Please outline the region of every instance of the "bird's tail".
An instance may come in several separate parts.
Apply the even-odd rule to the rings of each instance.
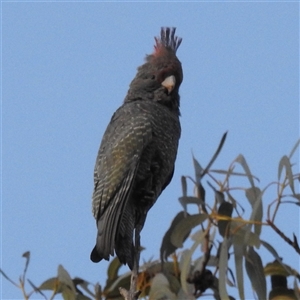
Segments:
[[[128,203],[123,213],[122,218],[120,222],[115,242],[115,251],[121,263],[128,265],[132,271],[134,260],[134,249],[133,238],[135,223],[135,211],[133,205],[130,203]]]

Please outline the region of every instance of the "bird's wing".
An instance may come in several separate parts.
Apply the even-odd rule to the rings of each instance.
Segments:
[[[146,146],[151,142],[152,136],[152,130],[150,120],[147,119],[147,114],[139,114],[132,117],[117,113],[113,117],[104,135],[100,148],[95,168],[94,178],[95,186],[93,197],[93,209],[94,215],[97,220],[98,227],[97,250],[102,252],[103,258],[107,258],[109,254],[113,255],[114,243],[114,239],[118,225],[121,216],[132,189],[139,164],[141,155]]]

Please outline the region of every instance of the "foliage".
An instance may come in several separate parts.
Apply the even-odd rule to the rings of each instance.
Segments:
[[[267,292],[269,299],[300,299],[299,284],[300,276],[299,271],[285,264],[269,241],[262,240],[260,236],[264,227],[269,226],[278,234],[278,238],[288,243],[293,251],[294,255],[300,254],[297,236],[293,233],[286,234],[279,229],[276,220],[281,205],[285,203],[300,207],[300,194],[296,192],[295,185],[300,179],[299,174],[294,174],[291,160],[300,144],[299,139],[289,155],[284,155],[279,162],[277,181],[269,184],[262,190],[255,185],[259,179],[252,174],[244,156],[240,155],[234,159],[227,170],[210,169],[218,155],[226,138],[226,133],[222,139],[218,148],[207,167],[203,169],[199,162],[193,157],[195,177],[185,176],[181,177],[182,195],[179,200],[184,209],[176,215],[164,236],[160,250],[160,260],[154,260],[143,264],[140,268],[140,273],[138,279],[138,288],[141,292],[140,298],[153,299],[190,299],[205,298],[209,289],[215,299],[235,299],[227,293],[227,286],[234,286],[238,289],[239,299],[245,299],[250,297],[245,295],[244,287],[245,275],[250,279],[254,292],[258,299],[267,299]],[[103,290],[98,283],[94,285],[81,278],[72,278],[60,264],[57,276],[44,281],[40,286],[35,286],[26,276],[27,269],[30,261],[30,253],[26,251],[23,255],[26,260],[24,272],[17,283],[12,280],[0,269],[3,276],[22,291],[24,299],[29,299],[33,293],[38,293],[46,299],[45,290],[50,290],[53,294],[47,299],[52,299],[58,294],[62,294],[63,299],[87,300],[92,299],[123,299],[119,291],[120,287],[128,289],[130,284],[130,272],[119,274],[121,264],[117,258],[112,260],[107,271],[107,280]],[[278,192],[274,200],[266,206],[266,216],[264,217],[264,199],[267,190],[274,186]],[[236,200],[235,195],[236,191],[242,191],[251,208],[250,216],[245,216],[245,210],[240,203],[245,203],[244,199]],[[273,262],[263,263],[259,251],[261,246],[271,253],[274,258]],[[244,177],[249,182],[249,186],[241,187],[232,186],[231,183],[235,177]],[[204,178],[209,178],[206,184],[213,191],[214,199],[206,200],[206,191],[203,185]],[[292,276],[294,280],[294,286],[292,290],[287,287],[287,276]],[[198,210],[196,214],[189,214],[187,209],[194,205]],[[33,290],[28,293],[24,290],[26,280],[30,284]],[[266,281],[267,276],[271,276],[271,288],[268,293]],[[192,195],[188,195],[188,183],[192,183],[194,190]],[[240,165],[242,172],[234,171]],[[177,250],[185,246],[184,250]]]

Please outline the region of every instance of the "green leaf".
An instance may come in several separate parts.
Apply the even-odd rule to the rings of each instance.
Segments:
[[[300,139],[298,139],[298,140],[291,151],[289,155],[289,159],[291,159],[293,155],[299,146],[300,142]]]
[[[245,247],[243,245],[233,244],[234,253],[235,265],[236,272],[237,284],[240,299],[243,300],[245,299],[244,290],[244,283],[243,264],[243,259],[244,251]]]
[[[238,220],[240,219],[236,219],[232,221],[231,222],[230,226],[231,230],[231,234],[233,234],[233,238],[232,240],[234,244],[242,245],[247,246],[254,246],[257,248],[261,247],[260,246],[260,241],[259,236],[255,233],[250,231],[250,228],[245,226],[241,227],[243,223]]]
[[[106,285],[105,289],[106,289],[118,278],[118,274],[119,270],[122,266],[122,265],[117,257],[115,257],[111,262],[107,270],[107,278]]]
[[[294,279],[294,292],[296,296],[296,299],[300,299],[300,291],[298,285],[298,281],[296,277]]]
[[[61,293],[63,288],[63,284],[60,282],[59,281],[57,277],[53,278],[48,279],[41,284],[38,288],[41,290],[51,290],[56,292],[57,293]]]
[[[192,288],[191,291],[188,293],[187,293],[181,288],[178,293],[177,295],[177,299],[180,300],[196,300],[195,296],[192,293]]]
[[[219,290],[220,298],[223,300],[229,300],[229,298],[226,287],[226,277],[228,262],[228,241],[226,237],[225,237],[221,245],[220,251],[219,268]]]
[[[108,299],[114,298],[119,296],[120,295],[119,291],[119,287],[125,288],[125,289],[129,290],[130,286],[131,272],[125,272],[127,273],[123,274],[116,279],[111,285],[112,286],[106,287],[104,289],[104,293]]]
[[[30,251],[26,251],[28,252],[23,253],[22,257],[26,258],[25,268],[24,269],[22,281],[25,282],[26,273],[27,271],[30,259]]]
[[[186,212],[186,210],[187,204],[196,204],[198,206],[204,204],[204,203],[200,198],[189,196],[182,196],[184,197],[179,197],[179,201],[180,203],[183,207]]]
[[[298,200],[299,202],[300,200],[300,194],[298,193],[294,193],[296,194],[293,194],[290,196]]]
[[[257,252],[252,248],[254,247],[249,247],[248,250],[247,255],[244,257],[246,258],[245,263],[246,270],[249,278],[251,282],[252,286],[255,291],[257,295],[258,299],[267,299],[266,294],[267,296],[266,285],[266,280],[264,275],[264,271],[262,261],[260,257]]]
[[[64,300],[75,300],[76,298],[76,291],[72,280],[68,272],[64,269],[62,265],[59,265],[58,268],[58,279],[61,284],[62,282],[62,295]]]
[[[92,300],[92,298],[88,297],[83,294],[77,294],[76,296],[76,300]]]
[[[102,298],[102,292],[100,284],[97,282],[94,287],[95,295],[95,300],[101,300]]]
[[[261,245],[263,245],[276,259],[280,261],[281,259],[278,254],[277,252],[270,244],[263,240],[260,240]]]
[[[202,242],[205,237],[206,233],[205,231],[201,233],[203,234],[201,235],[199,235],[198,240],[194,242],[194,243],[191,248],[192,249],[187,249],[183,251],[181,257],[179,266],[180,266],[181,273],[180,276],[181,285],[185,293],[189,294],[189,290],[188,286],[187,281],[186,281],[189,275],[191,262],[191,258],[194,252],[197,248]]]
[[[86,292],[91,296],[92,296],[94,299],[95,295],[89,288],[89,285],[91,285],[91,283],[85,280],[78,277],[76,277],[73,279],[73,283],[78,289],[78,286]]]
[[[218,215],[230,217],[232,216],[233,209],[233,205],[229,202],[224,201],[219,207],[218,210]],[[225,233],[229,233],[229,227],[230,221],[226,220],[218,220],[218,229],[221,236],[223,237],[227,234]]]
[[[165,277],[167,278],[169,283],[170,289],[173,293],[178,294],[179,290],[181,289],[181,285],[177,277],[170,272],[164,272]]]
[[[245,190],[246,197],[249,201],[252,207],[252,212],[250,217],[250,221],[260,222],[262,221],[263,213],[262,197],[262,193],[260,189],[256,187],[252,187]],[[262,225],[260,224],[255,223],[254,226],[254,232],[259,236],[261,233]],[[249,227],[252,227],[251,223]]]
[[[186,218],[186,216],[189,216],[189,214],[186,214],[183,210],[176,215],[171,224],[169,228],[165,234],[163,238],[162,243],[160,250],[160,255],[161,261],[162,261],[166,260],[169,255],[175,252],[178,247],[177,247],[171,242],[171,238],[172,234],[173,233],[175,228],[182,220]],[[188,231],[184,237],[183,235],[183,239],[181,242],[181,244],[186,240],[190,233],[190,231]]]
[[[195,176],[196,182],[200,182],[202,175],[203,169],[200,164],[196,159],[192,153],[193,165],[194,163]]]
[[[223,204],[221,203],[225,202],[225,197],[223,192],[219,191],[215,191],[215,196],[216,202],[219,204]]]
[[[288,178],[289,185],[294,195],[295,193],[294,186],[294,182],[293,178],[292,167],[289,159],[285,154],[281,159],[279,163],[278,172],[278,181],[280,181],[280,179],[283,168],[285,168],[286,172],[287,180]]]
[[[156,274],[152,281],[151,287],[149,295],[149,299],[155,300],[158,299],[165,299],[176,300],[177,298],[175,294],[170,290],[170,287],[169,282],[165,275],[161,273],[157,273],[159,274]]]
[[[171,242],[174,246],[178,248],[183,247],[183,242],[192,229],[198,225],[202,223],[207,219],[207,215],[205,214],[193,214],[195,215],[190,215],[185,218],[181,219],[175,226],[171,234]]]
[[[240,154],[234,161],[240,164],[243,168],[250,183],[252,187],[256,186],[254,184],[253,177],[251,173],[250,169],[246,161],[246,160],[242,154]]]
[[[210,168],[211,167],[218,156],[225,142],[227,134],[227,132],[225,132],[222,137],[218,147],[216,151],[208,164],[205,169],[202,173],[202,174],[201,178],[202,177],[207,173],[208,173],[208,172]]]
[[[187,195],[187,185],[186,176],[181,176],[182,192],[182,194],[185,198]]]

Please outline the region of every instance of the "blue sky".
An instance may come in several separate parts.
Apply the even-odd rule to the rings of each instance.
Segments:
[[[145,55],[153,51],[154,37],[159,34],[161,26],[177,26],[177,35],[184,38],[177,54],[183,65],[184,79],[181,88],[182,133],[173,181],[149,213],[142,235],[142,245],[146,248],[141,258],[157,257],[162,237],[172,219],[181,208],[177,199],[181,194],[180,175],[194,175],[191,152],[205,166],[216,148],[223,133],[228,130],[226,143],[214,167],[225,168],[241,153],[245,156],[253,173],[260,178],[259,188],[263,188],[270,182],[276,180],[279,158],[289,153],[299,136],[299,4],[294,2],[115,2],[2,2],[2,191],[1,268],[16,281],[23,269],[25,259],[20,256],[27,250],[32,251],[28,277],[37,285],[56,274],[58,264],[62,264],[74,276],[79,276],[92,282],[105,283],[106,263],[94,264],[88,259],[97,233],[91,210],[91,197],[93,186],[93,168],[101,138],[113,112],[121,105],[137,67],[143,63]],[[278,222],[290,237],[294,231],[299,236],[299,210],[294,206],[285,205]],[[299,270],[299,259],[283,242],[266,230],[265,237],[292,266]],[[21,292],[1,277],[2,282],[1,299],[22,299]],[[273,186],[263,200],[266,205],[276,198],[276,190]],[[250,209],[242,193],[237,195],[245,209]],[[265,263],[274,260],[270,255],[261,252]],[[299,154],[292,160],[299,171]],[[249,188],[246,180],[235,183]],[[38,294],[31,299],[39,299]]]

